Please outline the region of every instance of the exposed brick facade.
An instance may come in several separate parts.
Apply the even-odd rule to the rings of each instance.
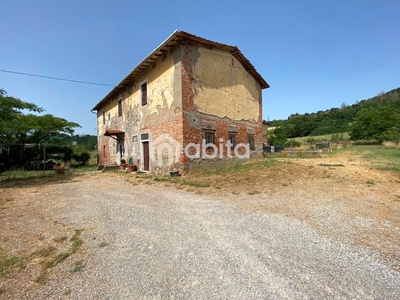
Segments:
[[[135,77],[116,92],[111,93],[95,107],[98,113],[98,130],[99,164],[118,163],[121,156],[127,160],[131,159],[142,170],[146,167],[143,143],[150,143],[150,152],[149,171],[160,173],[178,170],[182,173],[187,172],[196,159],[187,157],[184,152],[185,147],[192,143],[200,145],[200,153],[202,153],[202,142],[205,132],[212,132],[219,156],[229,154],[225,144],[229,139],[229,134],[239,143],[249,144],[249,135],[254,136],[255,148],[251,154],[262,154],[262,87],[269,87],[253,74],[248,73],[249,66],[241,66],[247,62],[239,62],[235,50],[231,53],[221,46],[216,51],[193,38],[173,43],[173,47],[168,47],[169,51],[163,51],[162,57],[157,55],[151,64],[137,72]],[[147,85],[148,105],[142,106],[140,100],[141,95],[140,86],[144,81]],[[117,109],[117,101],[121,99],[123,115],[119,116]],[[107,136],[111,129],[119,129],[123,134]],[[119,151],[121,140],[124,146],[124,152]],[[240,148],[238,153],[242,155],[245,149]],[[103,109],[106,115],[106,121],[103,120]],[[213,149],[207,149],[207,153],[211,153]],[[223,145],[219,144],[222,139]]]

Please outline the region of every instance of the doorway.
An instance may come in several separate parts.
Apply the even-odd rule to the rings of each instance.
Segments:
[[[118,140],[117,145],[117,152],[119,152],[119,159],[120,161],[123,157],[124,159],[124,140]]]
[[[149,141],[144,141],[142,142],[143,148],[143,169],[144,171],[148,171],[150,170],[149,165],[150,156],[149,153]]]

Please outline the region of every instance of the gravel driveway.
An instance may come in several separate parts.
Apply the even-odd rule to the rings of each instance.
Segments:
[[[32,295],[24,298],[73,299],[400,299],[400,275],[381,262],[375,254],[344,241],[331,240],[321,236],[311,227],[299,221],[275,214],[257,213],[242,209],[235,205],[235,201],[246,201],[246,195],[230,195],[233,201],[219,201],[211,196],[198,194],[156,184],[151,185],[142,183],[134,186],[121,177],[109,177],[104,175],[78,177],[61,185],[45,187],[37,195],[41,207],[49,207],[43,216],[74,228],[82,228],[84,244],[79,254],[86,264],[83,271],[63,276],[56,276],[66,270],[64,264],[58,265],[52,272],[52,277]],[[58,199],[56,205],[52,199]]]

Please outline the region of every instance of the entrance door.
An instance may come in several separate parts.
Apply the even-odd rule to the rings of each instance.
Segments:
[[[123,157],[124,159],[124,142],[123,140],[119,140],[117,144],[117,152],[119,152],[119,159],[120,161]]]
[[[143,148],[143,167],[145,171],[149,171],[149,158],[150,160],[149,153],[149,141],[144,141],[142,142]]]

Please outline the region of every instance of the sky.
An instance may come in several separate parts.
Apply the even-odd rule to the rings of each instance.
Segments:
[[[182,30],[207,39],[230,45],[237,46],[271,87],[263,91],[263,120],[285,119],[295,113],[310,113],[351,104],[400,87],[400,2],[396,0],[328,0],[277,1],[267,0],[222,0],[204,1],[178,0],[171,1],[161,0],[126,1],[116,0],[71,0],[67,1],[51,0],[1,0],[0,11],[2,25],[0,29],[0,70],[19,72],[86,82],[116,85],[175,30]],[[83,127],[76,129],[75,134],[96,134],[96,115],[90,111],[112,88],[111,86],[93,85],[26,76],[0,71],[0,86],[10,95],[44,108],[46,113],[78,123]]]

